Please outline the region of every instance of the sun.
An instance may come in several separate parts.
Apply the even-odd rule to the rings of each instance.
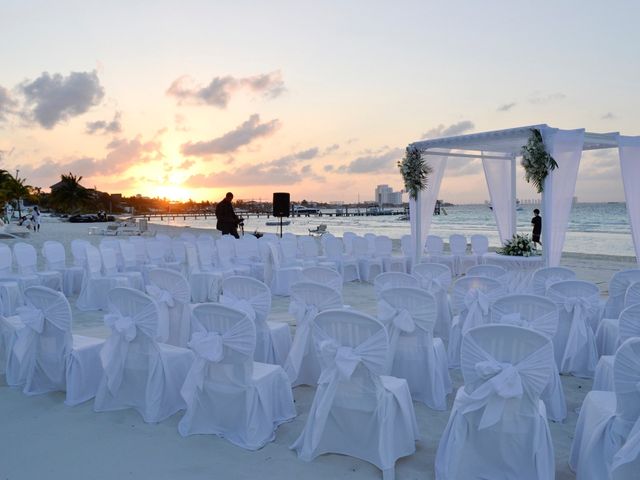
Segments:
[[[172,201],[181,201],[183,202],[189,200],[190,198],[194,200],[193,195],[194,192],[189,189],[176,185],[166,184],[168,185],[157,185],[153,187],[149,193],[149,196],[154,197],[165,198]]]

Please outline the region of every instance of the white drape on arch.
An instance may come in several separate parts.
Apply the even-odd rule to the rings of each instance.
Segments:
[[[515,194],[512,183],[512,171],[514,167],[514,162],[510,159],[504,159],[486,158],[482,157],[482,162],[493,211],[497,226],[501,243],[503,243],[510,239],[515,231],[515,226],[513,220],[513,213]]]
[[[447,152],[443,152],[442,156],[436,155],[431,155],[427,156],[426,161],[432,169],[428,184],[426,189],[419,192],[417,201],[410,199],[409,203],[412,240],[414,247],[414,257],[415,263],[419,262],[431,224],[435,205],[439,192],[447,161]]]
[[[637,262],[640,263],[640,191],[637,184],[640,174],[640,136],[618,136],[618,144],[620,160],[621,172],[624,188],[625,197]]]
[[[547,266],[559,266],[574,195],[578,169],[584,143],[585,129],[563,130],[545,127],[540,130],[547,151],[556,161],[559,167],[549,173],[544,182],[544,191],[542,196],[543,236],[543,247]]]

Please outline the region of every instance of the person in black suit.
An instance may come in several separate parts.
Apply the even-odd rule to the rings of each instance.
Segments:
[[[235,213],[232,204],[233,196],[232,192],[228,192],[223,200],[218,203],[215,212],[217,220],[216,229],[221,231],[223,235],[228,234],[232,235],[236,238],[240,238],[236,227],[243,221]]]
[[[539,215],[540,213],[539,209],[533,209],[534,216],[531,221],[531,223],[533,226],[532,237],[532,241],[536,244],[542,245],[541,239],[542,223],[542,217]]]

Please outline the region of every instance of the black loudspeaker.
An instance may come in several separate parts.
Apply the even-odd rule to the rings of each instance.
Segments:
[[[288,193],[278,192],[273,194],[273,216],[278,217],[290,217],[290,194]]]

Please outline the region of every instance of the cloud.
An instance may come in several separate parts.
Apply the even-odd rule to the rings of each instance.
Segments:
[[[139,136],[132,139],[120,139],[111,141],[107,146],[108,153],[102,158],[85,157],[63,160],[46,159],[38,166],[26,165],[20,166],[20,170],[33,185],[39,182],[48,182],[53,183],[58,180],[61,174],[69,172],[85,177],[120,174],[134,165],[162,159],[161,143],[155,140],[144,142]]]
[[[530,103],[538,105],[542,105],[557,102],[562,100],[566,98],[565,94],[559,92],[548,94],[543,94],[538,91],[534,91],[529,98]]]
[[[509,111],[518,104],[514,103],[516,102],[512,102],[510,103],[504,104],[498,107],[497,110],[497,111],[501,112],[505,112]]]
[[[616,115],[611,112],[607,112],[607,113],[601,116],[601,119],[606,120],[611,120],[616,118]]]
[[[197,188],[206,188],[234,186],[288,185],[311,179],[316,182],[324,182],[325,178],[314,173],[311,166],[305,162],[318,155],[319,148],[313,148],[304,150],[266,162],[243,165],[235,169],[216,172],[207,175],[199,174],[189,177],[185,182],[185,186]]]
[[[85,132],[88,134],[94,134],[98,133],[105,134],[119,133],[122,131],[121,118],[121,112],[116,112],[112,121],[106,121],[102,120],[91,122],[87,122]]]
[[[93,106],[98,105],[104,96],[104,90],[99,81],[96,71],[91,72],[72,72],[66,77],[60,74],[50,75],[47,71],[31,82],[25,81],[18,87],[25,98],[25,110],[23,114],[25,118],[36,122],[46,129],[51,129],[58,123],[87,112]]]
[[[464,133],[474,129],[475,127],[474,123],[469,120],[464,120],[457,123],[446,126],[442,124],[426,132],[422,135],[422,139],[432,139],[442,137],[447,137],[460,135]]]
[[[362,156],[355,159],[345,166],[341,166],[336,170],[341,173],[363,173],[386,172],[393,170],[395,167],[397,161],[400,160],[403,154],[404,150],[400,148],[396,148],[392,149],[387,149],[380,153]]]
[[[8,90],[1,86],[0,87],[0,122],[6,120],[8,114],[16,113],[14,109],[19,105],[16,100],[12,98]]]
[[[191,160],[184,160],[180,165],[179,163],[178,168],[182,170],[186,170],[188,169],[195,164],[195,162]]]
[[[323,150],[323,155],[328,155],[335,152],[336,151],[340,148],[340,145],[338,144],[334,144],[330,146],[325,148],[324,152]]]
[[[323,169],[325,172],[330,172],[334,170],[334,166],[330,164],[328,164],[324,166]]]
[[[250,118],[235,129],[219,137],[209,141],[192,143],[191,141],[181,145],[181,151],[184,155],[193,156],[207,156],[215,154],[221,154],[234,152],[241,147],[250,143],[257,138],[270,136],[281,127],[279,120],[275,119],[265,123],[260,123],[260,118],[258,114],[253,114]]]
[[[280,72],[276,71],[248,77],[236,78],[232,76],[214,77],[207,86],[196,85],[194,80],[186,74],[174,80],[166,92],[167,95],[175,97],[179,104],[186,103],[201,105],[209,105],[221,108],[226,108],[233,94],[242,90],[247,90],[256,94],[261,94],[267,98],[275,98],[279,96],[286,90]]]

